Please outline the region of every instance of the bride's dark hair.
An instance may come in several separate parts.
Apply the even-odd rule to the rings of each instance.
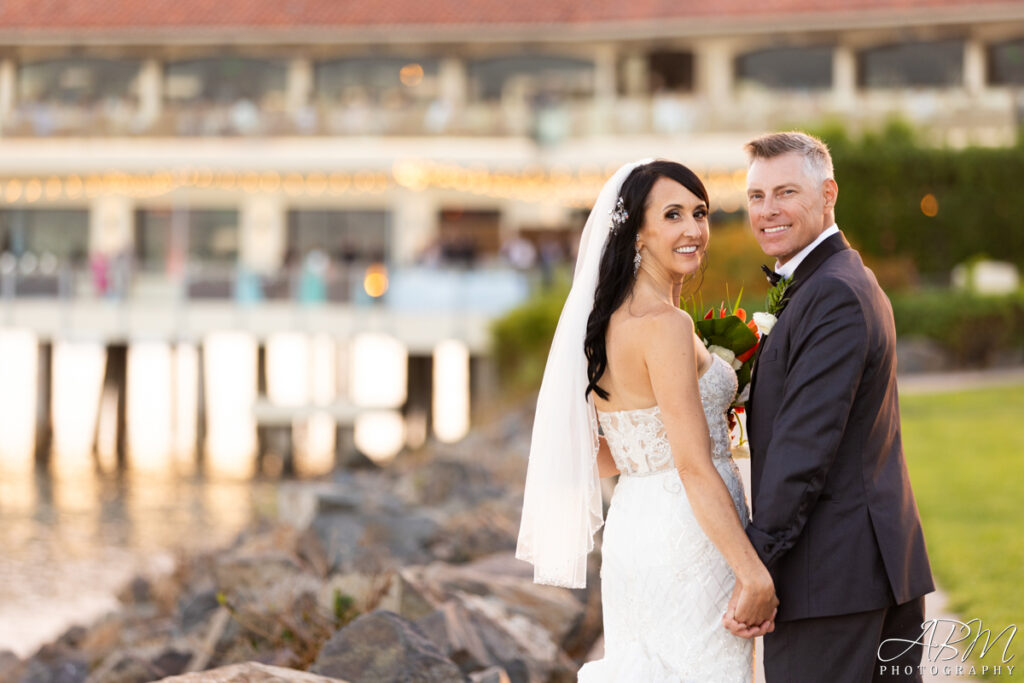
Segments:
[[[642,224],[649,192],[659,177],[665,177],[677,182],[699,197],[710,207],[707,192],[702,182],[691,170],[679,163],[665,160],[656,160],[633,170],[623,183],[620,192],[628,216],[627,221],[608,236],[601,258],[593,307],[588,320],[584,349],[588,364],[588,384],[583,398],[592,390],[605,401],[610,395],[597,384],[607,367],[606,334],[611,315],[620,306],[631,291],[635,281],[633,266],[636,236]]]

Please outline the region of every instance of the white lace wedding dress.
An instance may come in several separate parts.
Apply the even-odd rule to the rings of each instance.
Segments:
[[[734,586],[734,575],[724,559],[697,523],[676,470],[658,406],[644,409],[598,413],[599,422],[621,475],[610,505],[603,538],[601,575],[605,646],[605,658],[583,665],[577,679],[582,682],[750,683],[753,673],[753,642],[730,634],[720,623]],[[736,375],[729,365],[714,354],[712,365],[698,381],[711,438],[713,463],[727,486],[744,526],[749,515],[738,470],[731,456],[726,413],[737,389]]]

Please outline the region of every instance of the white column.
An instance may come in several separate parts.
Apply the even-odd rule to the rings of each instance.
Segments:
[[[833,53],[832,76],[832,89],[831,93],[834,106],[838,109],[846,110],[851,108],[855,105],[857,91],[856,56],[854,51],[851,47],[843,45],[837,45]]]
[[[968,39],[964,45],[963,80],[964,89],[970,94],[975,95],[980,93],[986,88],[986,58],[984,46],[980,41],[973,39]]]
[[[617,95],[616,70],[616,52],[614,46],[609,44],[600,46],[596,50],[594,56],[595,71],[594,92],[594,117],[592,122],[593,132],[599,134],[609,132],[610,118],[615,106]]]
[[[145,126],[151,125],[157,120],[162,110],[163,84],[162,64],[154,59],[149,59],[143,63],[138,77],[139,117],[141,123]]]
[[[438,208],[428,193],[409,190],[403,190],[395,193],[391,211],[391,237],[388,256],[391,263],[398,266],[411,264],[439,235]]]
[[[648,75],[648,66],[645,56],[641,54],[635,54],[627,57],[625,60],[623,72],[624,88],[626,95],[631,97],[644,96],[647,94],[649,78]]]
[[[297,58],[290,61],[287,79],[286,94],[286,110],[292,114],[299,112],[309,105],[314,83],[314,77],[313,64],[311,60]]]
[[[712,39],[700,43],[695,50],[697,77],[697,91],[699,95],[715,106],[727,105],[732,99],[734,76],[734,66],[733,61],[735,49],[731,41],[722,39]]]
[[[268,273],[275,272],[281,267],[286,245],[286,232],[285,209],[279,197],[267,195],[246,196],[241,209],[240,222],[240,265],[256,273]]]
[[[3,59],[0,63],[0,120],[5,119],[13,110],[16,100],[16,90],[17,74],[16,65],[13,59]]]
[[[454,58],[445,58],[439,63],[438,85],[440,98],[455,108],[462,106],[468,98],[468,90],[466,68],[465,64],[462,60]]]
[[[90,208],[90,233],[89,237],[90,253],[99,253],[113,255],[131,247],[133,243],[133,205],[130,199],[123,196],[110,195],[94,198]]]

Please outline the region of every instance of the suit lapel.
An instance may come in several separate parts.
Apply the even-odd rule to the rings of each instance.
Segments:
[[[800,285],[805,281],[829,258],[838,253],[851,247],[842,232],[840,232],[828,238],[812,250],[798,266],[794,273],[792,281],[786,291],[786,303],[790,300]],[[756,352],[751,374],[750,396],[753,397],[754,383],[756,379],[758,366],[758,359],[769,340],[765,339]],[[784,314],[786,306],[784,302],[782,309],[778,313],[779,319]],[[748,412],[751,406],[752,401],[748,405]]]
[[[827,260],[836,253],[851,248],[842,232],[840,232],[828,238],[812,250],[797,267],[794,273],[792,281],[786,291],[788,301],[799,287]]]

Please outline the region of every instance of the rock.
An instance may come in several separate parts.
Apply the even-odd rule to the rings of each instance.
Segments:
[[[152,602],[153,598],[153,587],[150,581],[144,577],[140,576],[136,576],[119,592],[117,596],[121,603],[128,605],[135,604],[143,604]]]
[[[465,673],[496,667],[513,683],[528,683],[533,681],[574,680],[576,666],[542,628],[524,616],[509,613],[505,606],[493,598],[462,594],[454,597],[435,612],[416,623],[427,637]]]
[[[472,615],[457,601],[450,601],[426,617],[417,621],[417,625],[422,631],[438,648],[441,653],[456,663],[463,672],[467,673],[484,668],[496,661],[481,637],[479,624],[473,623]]]
[[[462,563],[502,551],[513,552],[516,546],[521,505],[512,506],[503,501],[494,501],[480,505],[450,517],[431,539],[430,549],[436,559],[454,563]]]
[[[510,679],[506,671],[500,667],[491,667],[484,670],[471,673],[469,676],[471,683],[511,683]]]
[[[132,650],[120,650],[113,653],[89,676],[87,683],[147,683],[167,676],[182,673],[193,655],[180,649],[172,648],[149,647]]]
[[[311,529],[307,529],[296,539],[295,553],[317,577],[326,577],[330,569],[328,558],[322,542],[316,532]]]
[[[8,650],[0,650],[0,683],[13,683],[14,679],[14,674],[21,668],[22,662],[20,658],[14,653]]]
[[[451,594],[462,593],[483,596],[492,596],[504,604],[511,613],[524,616],[542,626],[558,644],[572,631],[584,612],[584,606],[572,592],[565,588],[536,584],[531,579],[514,576],[487,573],[473,566],[454,566],[436,562],[424,567],[417,567],[403,570],[402,575],[417,591],[435,604],[443,604]],[[491,564],[497,563],[492,557]]]
[[[325,583],[320,592],[320,604],[331,613],[336,612],[335,597],[348,598],[353,602],[351,608],[361,613],[365,613],[380,609],[401,613],[401,582],[396,572],[387,572],[376,574],[354,573],[332,575]]]
[[[278,550],[252,551],[248,550],[232,552],[219,559],[214,568],[215,581],[219,591],[235,598],[258,599],[274,586],[294,580],[296,576],[303,574],[304,570],[290,553]]]
[[[438,606],[428,597],[417,583],[406,578],[406,570],[398,571],[399,591],[400,595],[398,612],[404,618],[414,621],[430,615]]]
[[[358,513],[336,513],[318,516],[312,525],[324,547],[332,571],[374,573],[406,564],[417,564],[429,561],[431,557],[427,549],[429,542],[436,533],[437,523],[421,511],[392,510],[371,507]]]
[[[206,671],[176,676],[161,679],[159,683],[316,683],[347,683],[343,680],[295,670],[251,662]]]
[[[186,596],[179,601],[177,620],[178,625],[183,632],[190,632],[196,627],[205,622],[208,618],[219,606],[216,590],[212,587]]]
[[[464,595],[459,598],[464,606],[473,614],[473,623],[478,626],[488,648],[496,655],[514,683],[526,683],[534,681],[546,681],[550,683],[575,681],[577,667],[552,638],[550,633],[537,623],[522,615],[512,613],[505,604],[496,598],[471,595]],[[484,628],[488,622],[500,628]]]
[[[465,681],[459,667],[441,654],[433,643],[410,622],[391,612],[380,610],[360,617],[332,637],[324,646],[310,671],[324,675],[357,680],[361,683],[382,683],[402,680],[423,683],[444,683]]]
[[[60,644],[43,645],[37,653],[24,663],[19,676],[15,679],[21,683],[84,683],[88,676],[88,663],[81,654]]]
[[[217,606],[209,622],[209,626],[199,647],[195,652],[190,661],[183,670],[188,671],[198,671],[206,668],[221,639],[231,620],[230,612],[226,608]]]
[[[441,458],[418,464],[401,474],[395,484],[395,488],[406,502],[415,505],[435,506],[457,502],[472,505],[503,495],[504,491],[492,484],[490,472],[477,462]]]

